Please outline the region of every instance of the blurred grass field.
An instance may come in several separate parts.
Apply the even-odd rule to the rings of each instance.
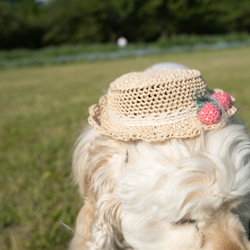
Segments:
[[[191,68],[199,69],[206,80],[209,88],[220,88],[228,92],[236,98],[236,106],[240,108],[239,117],[246,120],[249,128],[250,124],[250,47],[243,48],[218,51],[199,51],[187,53],[166,54],[159,56],[139,57],[108,61],[57,66],[24,68],[0,71],[0,215],[0,248],[9,250],[58,249],[66,249],[72,234],[62,223],[74,228],[75,219],[82,203],[77,188],[72,185],[71,170],[71,156],[73,151],[74,143],[85,124],[88,114],[88,106],[97,102],[99,98],[107,89],[110,82],[125,72],[143,70],[153,64],[161,62],[175,62],[183,64]]]

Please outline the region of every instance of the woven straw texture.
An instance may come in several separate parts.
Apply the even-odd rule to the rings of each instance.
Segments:
[[[173,138],[188,138],[198,136],[202,130],[209,130],[221,127],[225,125],[224,120],[212,125],[206,125],[200,122],[197,115],[197,107],[192,98],[193,94],[196,89],[200,89],[207,90],[207,86],[199,71],[195,70],[165,69],[160,69],[141,72],[134,72],[126,74],[117,79],[111,83],[107,95],[101,97],[98,104],[90,106],[89,111],[90,115],[88,121],[94,128],[102,134],[107,135],[119,140],[126,141],[139,139],[150,142],[158,142]],[[227,116],[231,116],[237,111],[233,105],[226,113]]]

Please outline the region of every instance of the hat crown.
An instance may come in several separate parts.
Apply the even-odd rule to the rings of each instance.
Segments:
[[[111,114],[128,117],[132,119],[138,119],[138,116],[142,117],[151,116],[154,114],[159,114],[177,111],[177,110],[190,107],[193,103],[192,96],[196,89],[207,89],[206,84],[200,72],[196,70],[163,69],[153,70],[143,72],[134,72],[126,74],[117,79],[111,83],[108,93],[108,108]]]
[[[118,78],[110,84],[109,91],[122,91],[134,89],[139,88],[144,88],[154,86],[158,84],[162,84],[164,83],[170,86],[174,84],[179,82],[183,84],[187,84],[191,81],[196,78],[201,78],[204,83],[205,81],[201,75],[201,73],[197,70],[191,69],[193,70],[172,69],[162,68],[164,69],[150,70],[142,72],[133,72],[125,74]]]

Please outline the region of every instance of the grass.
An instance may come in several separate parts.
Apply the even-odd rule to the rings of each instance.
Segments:
[[[74,228],[74,223],[82,202],[78,194],[77,188],[72,185],[71,172],[71,157],[75,140],[86,123],[89,105],[97,102],[100,95],[104,93],[111,81],[122,74],[131,71],[142,70],[155,63],[162,62],[177,62],[200,70],[205,78],[210,88],[221,88],[233,95],[237,99],[236,106],[240,108],[239,116],[249,121],[246,125],[250,125],[250,115],[249,111],[250,103],[250,73],[249,69],[250,61],[250,47],[218,51],[201,51],[122,59],[109,61],[53,66],[16,69],[0,71],[0,212],[0,244],[2,250],[66,249],[72,233],[62,225],[62,222],[69,226]]]

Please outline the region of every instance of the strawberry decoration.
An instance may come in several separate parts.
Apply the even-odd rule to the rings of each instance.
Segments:
[[[206,124],[209,125],[215,124],[219,122],[220,118],[220,111],[213,103],[207,102],[200,110],[198,114],[198,117],[201,122]]]
[[[231,98],[229,94],[224,92],[217,92],[219,93],[212,94],[211,97],[213,98],[217,98],[218,102],[223,108],[226,111],[230,108],[232,107],[232,102]]]
[[[197,111],[199,120],[203,123],[207,125],[212,125],[217,123],[220,121],[220,117],[222,112],[222,108],[226,111],[230,108],[232,107],[232,102],[231,98],[229,94],[223,92],[219,92],[211,95],[211,97],[208,96],[206,90],[197,89],[194,93],[193,96],[193,101],[196,103],[197,107]]]

